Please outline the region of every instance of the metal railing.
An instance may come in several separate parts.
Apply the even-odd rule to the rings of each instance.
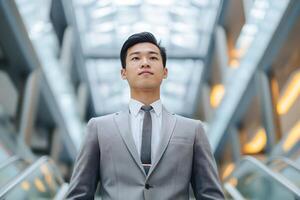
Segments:
[[[280,157],[275,157],[271,159],[267,162],[268,165],[273,163],[274,162],[279,161],[283,162],[287,165],[293,168],[299,172],[300,172],[300,168],[295,162],[290,159],[285,157],[279,156]]]
[[[7,183],[4,187],[0,189],[0,198],[4,197],[5,195],[11,191],[21,183],[27,178],[39,169],[40,165],[41,167],[42,165],[50,162],[50,159],[46,156],[44,156],[38,159],[38,160],[28,167],[23,171],[16,177],[12,180]],[[57,175],[56,177],[59,183],[59,184],[63,185],[64,182],[60,174],[58,174],[58,172],[54,170],[56,175]]]
[[[2,188],[0,190],[0,198],[2,197],[11,190],[19,184],[27,177],[35,171],[38,167],[47,162],[48,158],[46,157],[42,157],[39,159],[34,163],[23,171],[19,176],[12,180]]]
[[[232,177],[236,177],[238,179],[241,174],[244,174],[248,172],[255,172],[255,171],[264,173],[265,174],[278,184],[283,187],[297,198],[300,198],[300,189],[284,176],[279,173],[274,171],[266,165],[254,157],[250,156],[245,156],[240,162],[239,166],[228,176],[225,180],[224,188],[229,189],[229,194],[231,195],[236,195],[236,199],[240,199],[239,193],[240,193],[236,188],[226,181],[229,181]],[[252,169],[248,167],[253,165],[255,169]],[[289,162],[290,165],[292,163],[286,160],[285,161],[285,162]],[[235,198],[234,196],[232,197]]]
[[[17,156],[13,156],[9,158],[4,162],[0,164],[0,170],[1,170],[9,165],[10,165],[15,162],[21,159]]]
[[[241,193],[236,189],[237,188],[228,183],[225,183],[224,186],[224,188],[229,195],[235,200],[245,200],[245,199]]]

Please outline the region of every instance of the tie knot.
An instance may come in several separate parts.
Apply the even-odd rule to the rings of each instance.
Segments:
[[[152,110],[154,108],[151,106],[147,106],[145,105],[141,107],[142,110],[146,112],[148,112]]]

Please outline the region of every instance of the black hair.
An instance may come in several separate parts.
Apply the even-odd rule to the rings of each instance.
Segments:
[[[122,47],[120,52],[120,56],[122,68],[126,68],[126,63],[127,51],[128,49],[136,44],[141,43],[148,42],[153,44],[159,48],[162,59],[163,65],[165,68],[167,59],[166,56],[166,50],[164,47],[160,46],[160,42],[158,43],[155,37],[152,33],[148,32],[140,32],[142,33],[137,33],[130,36],[124,43]]]

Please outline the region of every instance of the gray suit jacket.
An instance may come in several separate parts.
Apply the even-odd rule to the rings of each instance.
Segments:
[[[85,140],[77,157],[74,168],[67,197],[69,199],[94,199],[94,195],[98,182],[100,183],[100,189],[102,200],[120,200],[124,199],[133,200],[189,200],[189,185],[192,185],[196,199],[224,199],[224,197],[218,176],[216,165],[206,136],[202,125],[200,121],[186,118],[170,113],[163,107],[162,118],[162,128],[161,134],[163,134],[157,156],[154,160],[147,176],[142,166],[130,129],[130,118],[128,109],[123,111],[101,117],[93,118],[88,122]]]

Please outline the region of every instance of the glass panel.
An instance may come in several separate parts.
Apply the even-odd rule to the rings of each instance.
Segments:
[[[11,190],[3,197],[6,199],[20,199],[18,200],[27,199],[53,199],[59,189],[61,184],[54,171],[53,167],[47,163],[45,163],[41,165],[23,180]]]
[[[6,160],[10,157],[11,157],[13,153],[4,145],[3,146],[1,139],[0,142],[0,164]],[[2,134],[1,132],[0,134]]]
[[[271,168],[275,171],[280,173],[293,183],[298,187],[300,188],[300,171],[289,165],[281,160],[274,160],[270,165]]]
[[[298,171],[291,167],[287,167],[281,170],[281,174],[284,175],[284,176],[298,187],[300,188],[300,175],[299,171]]]
[[[22,172],[24,169],[30,165],[25,161],[23,160],[17,160],[13,162],[1,169],[0,170],[0,188],[6,184],[7,184],[8,181],[15,177]]]
[[[247,199],[266,199],[279,200],[284,199],[288,200],[291,199],[291,200],[296,198],[287,187],[281,184],[277,181],[271,176],[253,163],[248,161],[244,161],[239,168],[235,171],[233,175],[228,182],[237,188],[238,191]]]

